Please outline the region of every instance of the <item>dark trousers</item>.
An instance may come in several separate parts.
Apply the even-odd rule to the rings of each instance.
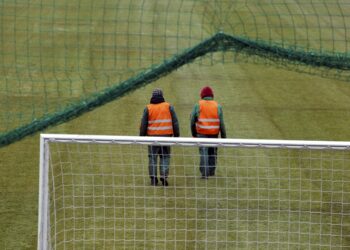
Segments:
[[[149,176],[152,178],[157,178],[158,155],[160,160],[159,165],[160,173],[160,177],[165,179],[167,178],[169,173],[170,157],[170,146],[150,146],[148,147],[149,167]]]
[[[202,176],[208,177],[209,176],[214,176],[215,174],[217,158],[217,147],[199,147],[200,159],[200,166],[199,168]],[[218,138],[218,136],[216,135],[204,135],[198,134],[197,137],[202,138]]]
[[[201,147],[199,148],[200,156],[200,168],[201,175],[206,177],[215,175],[216,166],[217,156],[217,148],[215,147]]]

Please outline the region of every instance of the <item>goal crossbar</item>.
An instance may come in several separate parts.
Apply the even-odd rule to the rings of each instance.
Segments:
[[[160,145],[170,145],[193,146],[200,145],[207,146],[214,145],[220,147],[220,146],[231,147],[251,147],[272,148],[276,147],[283,148],[298,148],[321,149],[350,149],[350,142],[344,141],[322,141],[300,140],[280,140],[258,139],[231,139],[209,138],[170,137],[151,137],[129,136],[119,136],[97,135],[49,134],[41,134],[41,139],[42,143],[50,141],[69,143],[92,143],[101,144],[105,143],[120,144],[141,144],[148,145],[156,143]]]

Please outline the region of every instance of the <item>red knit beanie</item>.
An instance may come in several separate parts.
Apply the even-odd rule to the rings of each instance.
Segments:
[[[208,86],[204,87],[203,87],[200,93],[200,97],[202,98],[207,97],[214,97],[213,90]]]

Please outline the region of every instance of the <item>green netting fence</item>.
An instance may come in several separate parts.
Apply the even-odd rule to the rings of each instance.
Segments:
[[[209,59],[210,63],[234,63],[244,60],[281,67],[308,73],[350,81],[350,2],[346,0],[228,0],[203,1],[195,0],[100,0],[1,0],[0,8],[0,146],[4,146],[49,126],[64,122],[126,94],[171,72],[188,63],[194,63],[205,66]]]

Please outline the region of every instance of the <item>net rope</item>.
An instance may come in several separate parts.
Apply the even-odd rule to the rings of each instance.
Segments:
[[[229,1],[225,0],[209,1],[174,0],[154,1],[107,0],[101,1],[65,1],[49,0],[33,1],[18,0],[14,1],[1,1],[0,9],[0,73],[3,77],[0,80],[0,146],[4,146],[47,127],[64,122],[118,98],[136,89],[160,78],[189,63],[194,63],[204,67],[217,63],[233,63],[243,61],[265,64],[342,80],[349,81],[349,44],[350,2],[343,0],[321,0]]]

